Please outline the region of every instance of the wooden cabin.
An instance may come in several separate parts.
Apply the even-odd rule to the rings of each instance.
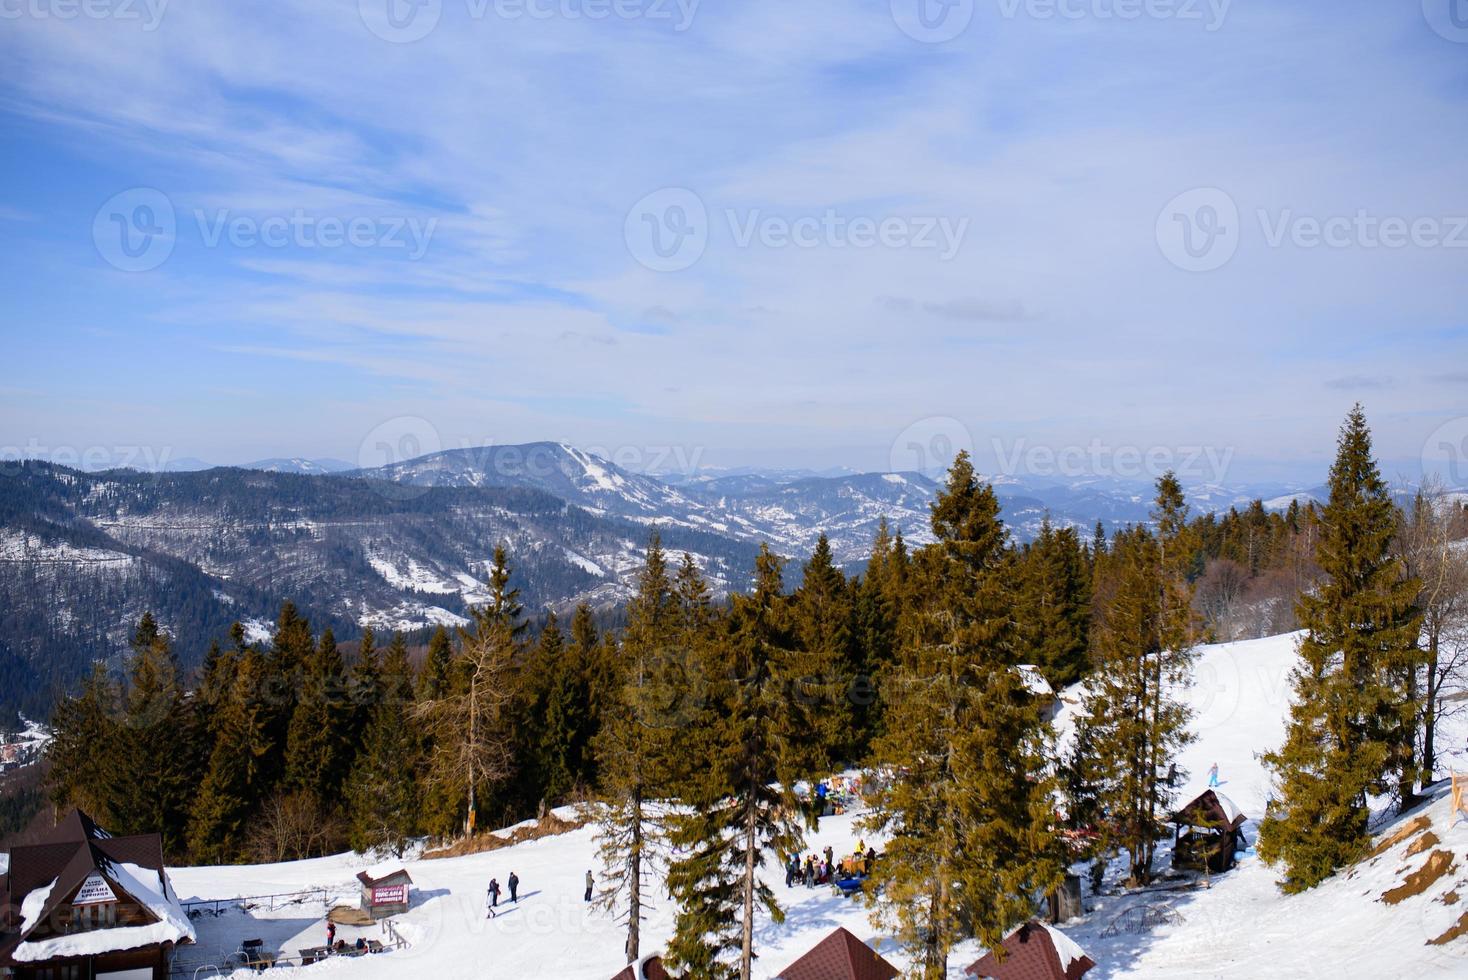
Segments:
[[[1247,818],[1228,797],[1212,789],[1208,789],[1178,810],[1170,820],[1176,827],[1172,864],[1176,868],[1221,873],[1233,868],[1235,852],[1246,846],[1242,830]]]
[[[113,837],[76,809],[38,844],[12,847],[4,888],[4,920],[0,924],[0,974],[23,980],[166,980],[174,947],[195,942],[195,931],[172,889],[163,866],[160,834]]]
[[[361,885],[361,909],[376,920],[408,912],[410,898],[411,879],[404,868],[382,870],[372,869],[361,872],[356,876]]]

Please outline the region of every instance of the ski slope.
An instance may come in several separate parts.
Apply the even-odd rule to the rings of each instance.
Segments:
[[[1377,899],[1427,856],[1405,857],[1406,843],[1301,897],[1279,895],[1273,874],[1252,855],[1206,890],[1086,895],[1087,915],[1062,927],[1099,963],[1088,978],[1260,977],[1304,978],[1343,973],[1377,977],[1468,976],[1468,937],[1442,948],[1424,945],[1458,919],[1468,901],[1468,817],[1450,829],[1445,798],[1425,807],[1442,845],[1457,856],[1457,868],[1426,892],[1389,908]],[[587,828],[472,856],[405,862],[414,882],[413,908],[394,922],[411,947],[369,957],[332,959],[300,970],[305,974],[364,980],[495,976],[565,980],[608,980],[623,966],[623,927],[582,902],[585,871],[596,868],[594,831]],[[1181,762],[1191,774],[1181,800],[1205,787],[1208,766],[1218,763],[1223,791],[1252,818],[1246,833],[1252,842],[1269,788],[1256,754],[1279,743],[1284,732],[1295,635],[1201,647],[1188,700],[1194,709],[1197,740],[1182,753]],[[758,928],[756,977],[768,980],[839,925],[866,939],[899,968],[909,965],[889,940],[876,934],[863,907],[821,889],[787,888],[773,859],[766,875],[788,916],[781,925],[762,918]],[[343,904],[355,904],[355,873],[376,862],[351,854],[281,865],[176,869],[171,874],[180,898],[225,898],[327,886]],[[324,942],[324,905],[316,901],[272,911],[266,906],[198,920],[199,946],[179,953],[189,964],[219,962],[246,937],[289,953]],[[1181,920],[1143,933],[1106,934],[1126,908],[1165,903]],[[853,814],[825,819],[807,843],[812,852],[830,845],[839,856],[853,851],[859,837]],[[643,932],[643,954],[657,952],[672,930],[672,908],[657,888]],[[521,901],[486,919],[484,891],[491,876],[504,883],[513,870],[521,878]],[[984,951],[968,942],[949,961],[953,980]],[[379,937],[378,929],[340,928],[338,938]],[[1463,737],[1443,738],[1464,770]],[[1063,731],[1071,723],[1076,705],[1067,703],[1056,722]],[[1465,901],[1450,907],[1439,899],[1456,885]]]

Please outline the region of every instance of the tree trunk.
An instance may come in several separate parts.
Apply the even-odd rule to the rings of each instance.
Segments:
[[[475,793],[475,754],[476,750],[478,701],[477,694],[477,676],[471,678],[470,693],[470,721],[467,772],[467,808],[465,820],[465,836],[470,837],[474,833],[476,804]]]
[[[1399,789],[1399,801],[1398,812],[1403,813],[1415,806],[1418,801],[1418,797],[1415,791],[1417,772],[1415,749],[1416,723],[1408,726],[1401,749],[1401,759],[1398,777]],[[1416,705],[1419,691],[1416,665],[1408,668],[1406,680],[1406,692],[1409,704]]]
[[[629,853],[629,911],[626,950],[627,962],[634,963],[640,958],[641,870],[643,855],[642,792],[640,786],[633,790],[631,809],[632,815],[632,841]]]
[[[1429,656],[1427,672],[1427,686],[1424,711],[1424,735],[1421,782],[1425,786],[1434,780],[1435,761],[1435,731],[1437,719],[1436,707],[1439,685],[1439,639],[1436,629],[1429,634]]]
[[[757,786],[751,786],[745,821],[745,864],[742,891],[743,917],[741,943],[741,961],[740,972],[741,980],[752,980],[755,877],[757,848],[756,831]]]

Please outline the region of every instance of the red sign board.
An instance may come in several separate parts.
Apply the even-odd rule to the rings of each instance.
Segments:
[[[406,904],[408,900],[408,888],[406,884],[388,886],[374,887],[371,893],[371,901],[372,905]]]

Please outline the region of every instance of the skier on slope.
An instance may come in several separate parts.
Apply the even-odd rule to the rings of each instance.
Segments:
[[[494,918],[496,913],[497,904],[500,891],[500,886],[497,880],[492,878],[488,886],[486,901],[487,900],[488,918]]]
[[[1219,775],[1219,767],[1217,762],[1214,762],[1208,771],[1209,777],[1208,785],[1210,788],[1220,786]]]
[[[513,870],[508,879],[509,895],[512,902],[518,904],[518,900],[517,893],[520,880]]]
[[[594,885],[594,877],[592,871],[588,869],[585,876],[585,890],[584,901],[588,903],[592,901]]]

